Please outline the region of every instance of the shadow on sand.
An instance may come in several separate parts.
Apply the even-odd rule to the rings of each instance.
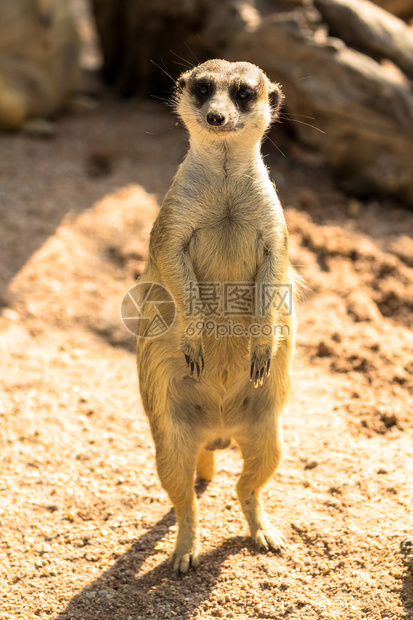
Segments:
[[[253,554],[256,552],[249,537],[236,536],[228,539],[219,547],[202,555],[200,567],[183,576],[176,575],[167,560],[147,572],[137,576],[145,561],[153,554],[154,540],[161,539],[175,522],[174,510],[170,509],[153,527],[140,537],[126,553],[117,559],[110,568],[73,598],[62,612],[55,616],[54,620],[141,620],[151,617],[161,620],[175,617],[181,620],[187,620],[202,603],[208,599],[220,576],[222,564],[230,556],[239,553],[244,547]],[[197,495],[202,494],[206,487],[197,487]]]
[[[401,590],[400,597],[405,610],[406,615],[406,619],[413,619],[413,570],[411,570],[406,573],[404,578],[403,583]]]

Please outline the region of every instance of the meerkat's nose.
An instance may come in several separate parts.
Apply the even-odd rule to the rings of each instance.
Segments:
[[[220,126],[224,124],[225,122],[225,116],[219,113],[215,112],[211,112],[207,114],[207,120],[208,124],[215,126]]]

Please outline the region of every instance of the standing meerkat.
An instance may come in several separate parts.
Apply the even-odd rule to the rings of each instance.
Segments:
[[[261,139],[278,112],[282,97],[279,85],[271,82],[259,68],[249,63],[210,60],[183,74],[176,83],[175,108],[190,134],[190,148],[167,193],[151,233],[148,263],[140,279],[141,312],[150,321],[162,305],[163,320],[170,326],[157,338],[148,338],[142,322],[138,339],[137,354],[140,391],[155,443],[158,475],[175,508],[178,525],[178,535],[172,558],[173,569],[183,573],[198,564],[197,503],[194,488],[195,470],[201,480],[210,480],[214,472],[214,450],[227,447],[233,438],[242,451],[243,469],[237,485],[237,493],[253,539],[259,548],[277,550],[285,546],[282,534],[270,524],[260,500],[260,489],[277,468],[281,455],[280,415],[289,393],[295,328],[290,296],[294,289],[295,275],[288,258],[288,237],[283,211],[260,152]]]

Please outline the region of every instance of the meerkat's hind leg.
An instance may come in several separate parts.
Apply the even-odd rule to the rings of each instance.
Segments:
[[[211,481],[214,475],[215,471],[215,452],[211,450],[207,450],[204,448],[202,448],[199,454],[197,464],[197,475],[199,480],[203,482],[207,482]]]
[[[177,574],[186,573],[192,567],[196,567],[199,562],[199,544],[197,530],[197,501],[194,488],[195,467],[198,448],[194,443],[186,441],[183,430],[175,427],[171,433],[165,431],[154,434],[156,449],[156,459],[158,475],[164,488],[168,494],[174,506],[178,525],[178,532],[174,551],[170,561]]]
[[[236,438],[241,450],[244,461],[242,473],[237,484],[237,493],[242,509],[247,520],[252,538],[259,549],[276,551],[285,548],[286,544],[283,534],[276,528],[271,525],[263,507],[260,496],[260,490],[276,469],[281,457],[281,439],[278,429],[278,423],[262,425],[260,430],[254,433],[254,437]]]

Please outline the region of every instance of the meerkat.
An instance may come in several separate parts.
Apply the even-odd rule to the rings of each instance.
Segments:
[[[210,60],[182,74],[177,81],[174,100],[176,111],[188,130],[190,147],[175,176],[151,231],[148,261],[140,280],[147,291],[155,282],[157,299],[162,303],[171,295],[174,304],[166,305],[165,315],[169,328],[157,338],[137,337],[137,358],[140,392],[155,444],[158,475],[175,508],[178,530],[175,548],[171,559],[174,570],[181,574],[199,563],[199,545],[197,533],[197,501],[194,489],[195,471],[201,480],[209,481],[214,473],[214,450],[226,447],[234,439],[243,454],[243,469],[237,484],[237,494],[254,542],[263,550],[278,550],[285,545],[281,532],[270,524],[260,500],[260,490],[279,465],[282,444],[280,416],[290,390],[295,324],[293,309],[263,302],[262,290],[267,289],[294,291],[296,277],[288,256],[288,235],[282,208],[262,157],[260,148],[262,139],[271,122],[276,118],[282,99],[281,86],[272,82],[258,67],[246,62]],[[222,296],[238,288],[238,295],[249,303],[254,295],[257,302],[254,312],[241,312]],[[211,291],[214,286],[220,305],[211,322]],[[155,312],[153,304],[145,304],[141,297],[141,310],[148,317]]]
[[[0,14],[0,129],[24,129],[41,132],[48,125],[44,121],[60,109],[77,83],[79,68],[80,41],[69,0],[2,0]]]

